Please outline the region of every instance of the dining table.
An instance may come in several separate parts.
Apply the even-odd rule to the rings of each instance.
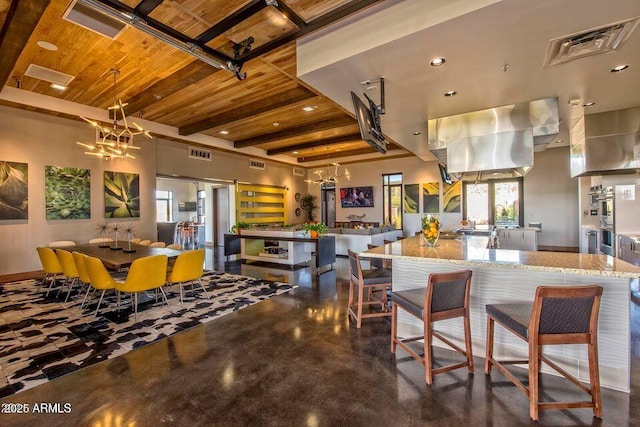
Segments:
[[[109,242],[108,248],[102,243],[90,243],[59,248],[73,252],[77,252],[100,259],[108,269],[118,270],[122,268],[130,266],[136,259],[156,255],[166,255],[170,261],[176,258],[185,251],[173,249],[147,246],[134,243],[124,242],[119,242],[117,246],[121,249],[113,249],[116,245],[115,242]]]

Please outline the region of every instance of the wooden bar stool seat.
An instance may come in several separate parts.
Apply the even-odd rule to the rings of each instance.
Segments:
[[[513,384],[529,398],[530,418],[537,422],[540,410],[576,408],[593,408],[594,417],[602,418],[602,406],[599,377],[597,343],[597,323],[602,287],[595,285],[587,286],[541,286],[537,288],[534,303],[495,304],[486,306],[487,320],[487,331],[485,373],[490,376],[492,366],[496,366]],[[542,345],[586,344],[588,349],[590,389],[542,354]],[[541,362],[544,362],[589,395],[591,400],[572,402],[539,402],[539,378]],[[493,356],[494,326],[496,322],[528,343],[528,360],[496,360]],[[529,364],[528,380],[528,388],[505,368],[505,364]]]
[[[457,272],[430,274],[426,288],[413,289],[393,292],[392,297],[391,353],[395,353],[397,345],[401,347],[424,366],[426,383],[432,385],[433,375],[461,368],[467,367],[469,373],[473,373],[473,359],[469,313],[469,297],[472,272],[468,269]],[[440,334],[433,330],[433,323],[437,321],[461,317],[463,321],[465,340],[465,350],[459,347]],[[465,361],[460,363],[433,369],[432,344],[434,336],[465,357]],[[397,333],[397,318],[399,307],[423,322],[423,336],[408,338],[398,338]],[[406,344],[424,338],[424,356],[420,355]]]

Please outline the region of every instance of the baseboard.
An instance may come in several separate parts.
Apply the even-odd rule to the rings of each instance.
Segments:
[[[545,246],[539,245],[538,247],[538,251],[544,251],[561,252],[579,253],[579,248],[577,247],[555,246]]]
[[[17,273],[12,274],[0,275],[0,283],[5,283],[15,281],[34,279],[41,279],[45,276],[45,272],[42,270],[36,271]]]

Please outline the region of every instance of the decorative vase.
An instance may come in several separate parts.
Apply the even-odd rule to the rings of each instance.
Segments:
[[[422,229],[422,236],[425,240],[427,244],[432,247],[435,247],[439,238],[441,224],[438,216],[433,214],[424,214],[421,221]]]

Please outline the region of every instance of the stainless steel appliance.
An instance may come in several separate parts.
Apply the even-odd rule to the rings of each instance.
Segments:
[[[613,187],[605,187],[602,191],[598,199],[600,204],[600,219],[601,223],[600,232],[600,251],[604,254],[615,256],[616,252],[615,223],[615,218],[614,214],[615,206],[615,193]]]

